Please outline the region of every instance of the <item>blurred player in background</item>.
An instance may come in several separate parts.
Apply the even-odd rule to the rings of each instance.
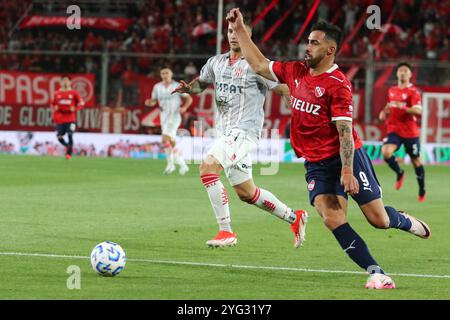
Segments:
[[[406,153],[410,156],[416,175],[419,187],[419,191],[417,201],[422,202],[426,200],[425,182],[425,171],[420,159],[420,134],[416,116],[420,116],[422,112],[421,94],[417,88],[410,82],[412,75],[412,67],[407,63],[403,62],[398,64],[396,69],[397,85],[390,88],[388,95],[388,102],[384,109],[380,112],[379,117],[380,121],[385,121],[387,128],[387,137],[383,139],[382,153],[386,162],[389,166],[397,175],[395,187],[398,190],[402,187],[405,176],[405,172],[400,167],[393,153],[400,148],[402,144],[405,146]]]
[[[279,62],[267,60],[248,35],[239,9],[232,9],[227,15],[228,24],[236,33],[243,53],[253,70],[270,80],[275,80],[288,85],[291,96],[291,144],[297,156],[305,158],[306,179],[311,203],[316,209],[327,227],[333,234],[343,250],[354,262],[370,274],[365,287],[372,289],[388,289],[395,288],[394,282],[383,270],[371,255],[365,242],[347,222],[348,194],[356,201],[369,222],[377,228],[395,228],[403,230],[425,239],[430,238],[430,229],[425,223],[403,212],[384,205],[381,199],[381,189],[370,160],[362,147],[362,143],[352,126],[352,100],[351,83],[339,69],[334,60],[342,39],[342,32],[338,27],[324,21],[316,23],[309,34],[304,61]]]
[[[68,161],[70,159],[73,151],[73,135],[76,129],[76,112],[84,107],[84,102],[79,93],[71,88],[71,81],[69,75],[62,75],[60,82],[60,89],[54,93],[54,95],[51,106],[53,120],[56,126],[58,140],[65,148],[65,156]],[[63,138],[66,133],[68,136],[68,142]]]
[[[145,106],[152,107],[158,103],[160,108],[160,114],[162,133],[162,142],[167,161],[167,165],[163,173],[166,174],[170,174],[176,170],[175,164],[180,165],[179,172],[183,176],[189,169],[179,151],[176,147],[176,132],[182,121],[181,114],[185,113],[192,103],[192,97],[188,94],[170,94],[179,86],[178,82],[173,80],[173,73],[171,69],[167,67],[163,67],[160,71],[160,76],[162,81],[157,83],[153,88],[151,98],[145,101]]]
[[[209,84],[213,84],[215,91],[215,100],[218,110],[216,122],[216,130],[220,134],[200,166],[200,175],[207,192],[219,225],[219,231],[216,237],[206,242],[208,246],[216,247],[231,246],[237,244],[237,236],[232,230],[228,198],[226,189],[220,180],[220,174],[223,170],[230,183],[241,200],[266,211],[289,223],[294,234],[294,246],[299,247],[304,239],[307,216],[306,212],[302,210],[294,211],[276,197],[270,192],[256,186],[252,177],[252,160],[250,154],[257,146],[261,133],[264,117],[263,107],[267,90],[273,90],[284,97],[289,95],[288,87],[272,81],[268,81],[258,75],[250,68],[248,63],[242,54],[236,35],[232,29],[228,28],[228,41],[231,49],[228,53],[215,56],[209,59],[203,67],[199,76],[188,84],[183,81],[176,91],[187,93],[199,93],[206,89]],[[246,32],[251,35],[251,25],[246,23]]]

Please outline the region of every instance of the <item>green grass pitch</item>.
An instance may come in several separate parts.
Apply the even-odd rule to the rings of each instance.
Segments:
[[[349,207],[349,221],[366,241],[376,259],[388,273],[393,273],[398,289],[389,291],[370,291],[363,288],[366,274],[334,272],[339,271],[361,271],[342,251],[332,236],[308,202],[303,164],[282,164],[276,176],[261,176],[257,165],[254,169],[254,178],[258,185],[271,191],[290,206],[307,209],[310,213],[306,243],[298,250],[292,248],[292,235],[288,225],[267,213],[240,201],[223,178],[229,192],[233,228],[239,239],[237,247],[222,249],[209,249],[204,242],[216,234],[217,226],[207,195],[198,177],[197,166],[191,165],[191,170],[184,178],[178,175],[162,176],[165,162],[152,160],[77,158],[67,161],[62,157],[0,156],[0,269],[0,299],[450,299],[450,270],[450,185],[450,168],[445,166],[426,167],[428,199],[425,203],[416,203],[417,186],[412,166],[404,166],[407,176],[402,191],[394,191],[394,174],[384,165],[374,167],[383,186],[384,202],[426,220],[432,229],[432,239],[424,240],[398,230],[376,230],[368,224],[352,200]],[[118,242],[125,249],[128,260],[124,271],[116,278],[103,278],[92,271],[87,257],[96,244],[106,240]],[[81,268],[81,290],[69,290],[66,285],[69,275],[65,272],[71,264]],[[40,256],[8,254],[16,252],[45,254]],[[405,276],[399,274],[415,274],[419,276]],[[46,254],[61,255],[52,258]],[[63,256],[83,256],[75,258]]]

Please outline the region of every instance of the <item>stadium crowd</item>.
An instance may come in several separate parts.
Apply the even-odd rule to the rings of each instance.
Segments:
[[[215,53],[217,1],[183,0],[171,0],[167,1],[149,0],[130,2],[130,8],[123,14],[134,21],[125,33],[85,28],[68,32],[65,27],[48,27],[21,29],[17,27],[20,18],[28,9],[28,15],[45,13],[51,15],[52,8],[31,6],[33,0],[17,1],[0,0],[0,49],[51,50],[66,52],[118,52],[110,55],[108,105],[137,105],[135,73],[158,77],[160,65],[171,65],[176,79],[192,79],[196,76],[207,57]],[[366,58],[369,42],[375,46],[375,60],[406,59],[410,60],[448,61],[450,57],[449,42],[450,32],[449,25],[450,1],[394,0],[375,1],[371,0],[323,0],[320,4],[312,22],[318,19],[325,19],[340,25],[345,34],[343,45],[340,54],[340,58]],[[269,57],[303,58],[306,47],[306,31],[298,45],[292,41],[304,22],[314,1],[300,1],[294,6],[295,1],[281,1],[253,28],[253,35],[262,51]],[[93,73],[98,80],[101,76],[101,57],[97,55],[81,55],[5,54],[0,53],[0,69],[41,72],[82,73]],[[263,11],[267,3],[256,0],[225,0],[225,13],[234,6],[244,7],[250,21],[254,21]],[[357,22],[366,16],[365,9],[372,4],[378,4],[381,9],[383,26],[381,30],[370,30]],[[264,36],[292,5],[293,11],[267,41],[263,41]],[[193,58],[178,60],[172,58],[167,54],[191,54]],[[128,53],[151,53],[153,57],[129,57]],[[360,72],[354,79],[364,81],[364,73]],[[96,81],[95,93],[100,94],[100,81]],[[341,67],[345,70],[351,66],[343,63]],[[227,46],[227,42],[223,41],[223,51]]]
[[[4,0],[0,0],[0,18],[3,22],[0,27],[0,49],[56,50],[67,51],[106,51],[161,54],[213,54],[215,50],[215,36],[217,9],[217,2],[210,1],[189,0],[185,1],[173,0],[164,2],[155,0],[137,1],[135,9],[128,12],[134,22],[125,33],[100,31],[92,29],[69,32],[64,28],[13,29],[20,17],[31,1],[16,2]],[[337,1],[326,0],[321,2],[314,19],[321,18],[335,22],[343,28],[346,35],[351,34],[368,5],[380,2],[384,24],[392,12],[392,20],[380,31],[359,27],[357,41],[345,44],[340,54],[345,57],[362,57],[366,51],[368,42],[374,43],[380,36],[385,35],[377,51],[377,59],[395,59],[401,57],[407,57],[419,59],[437,59],[446,60],[449,56],[449,1],[388,0],[380,1],[372,1],[343,0]],[[304,49],[304,40],[298,45],[292,41],[305,20],[313,1],[301,1],[268,41],[261,40],[272,25],[290,8],[292,1],[280,1],[254,28],[253,33],[263,51],[269,56],[283,57],[293,57],[302,56]],[[9,56],[1,56],[0,67],[22,70],[41,69],[59,71],[62,67],[79,72],[95,72],[99,67],[99,61],[91,57],[48,59],[44,56],[27,57]],[[130,64],[133,69],[142,73],[154,72],[153,66],[158,64],[151,58],[127,59],[119,58],[111,64],[111,70],[125,72]],[[261,1],[251,0],[235,1],[225,1],[225,13],[230,7],[238,6],[245,8],[250,20],[254,20],[263,10],[267,4]],[[175,65],[177,74],[182,74],[191,61]],[[7,33],[14,31],[9,39]],[[203,61],[198,61],[197,69]]]

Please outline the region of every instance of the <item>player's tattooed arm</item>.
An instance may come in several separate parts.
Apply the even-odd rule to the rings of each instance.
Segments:
[[[343,167],[353,168],[354,144],[353,136],[352,131],[352,124],[350,121],[338,120],[336,124],[339,135],[340,147],[340,154]]]
[[[354,143],[352,128],[352,122],[343,120],[337,120],[336,123],[337,130],[339,134],[340,148],[340,154],[342,165],[341,182],[344,186],[344,190],[352,195],[358,193],[359,189],[358,181],[356,179],[353,174]]]
[[[182,80],[181,80],[179,85],[172,93],[172,94],[176,92],[180,93],[197,94],[198,94],[202,92],[208,87],[208,83],[205,83],[199,80],[199,78],[196,78],[189,83],[189,84]]]
[[[207,88],[209,84],[200,81],[199,78],[197,78],[195,79],[189,83],[190,89],[190,93],[198,94],[202,92]]]

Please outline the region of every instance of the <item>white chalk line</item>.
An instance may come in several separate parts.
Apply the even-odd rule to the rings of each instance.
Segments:
[[[177,265],[200,266],[208,267],[225,268],[246,269],[263,270],[286,271],[306,272],[315,273],[353,274],[365,275],[368,273],[364,272],[342,270],[318,269],[291,267],[269,266],[242,265],[238,264],[221,264],[213,263],[195,262],[177,261],[163,260],[141,259],[131,259],[127,258],[127,261],[141,263],[162,264]],[[15,256],[38,257],[49,258],[72,259],[89,259],[89,256],[68,255],[41,253],[8,252],[0,252],[0,256]],[[390,276],[412,277],[419,278],[427,278],[450,279],[450,275],[413,274],[399,273],[389,273]]]

